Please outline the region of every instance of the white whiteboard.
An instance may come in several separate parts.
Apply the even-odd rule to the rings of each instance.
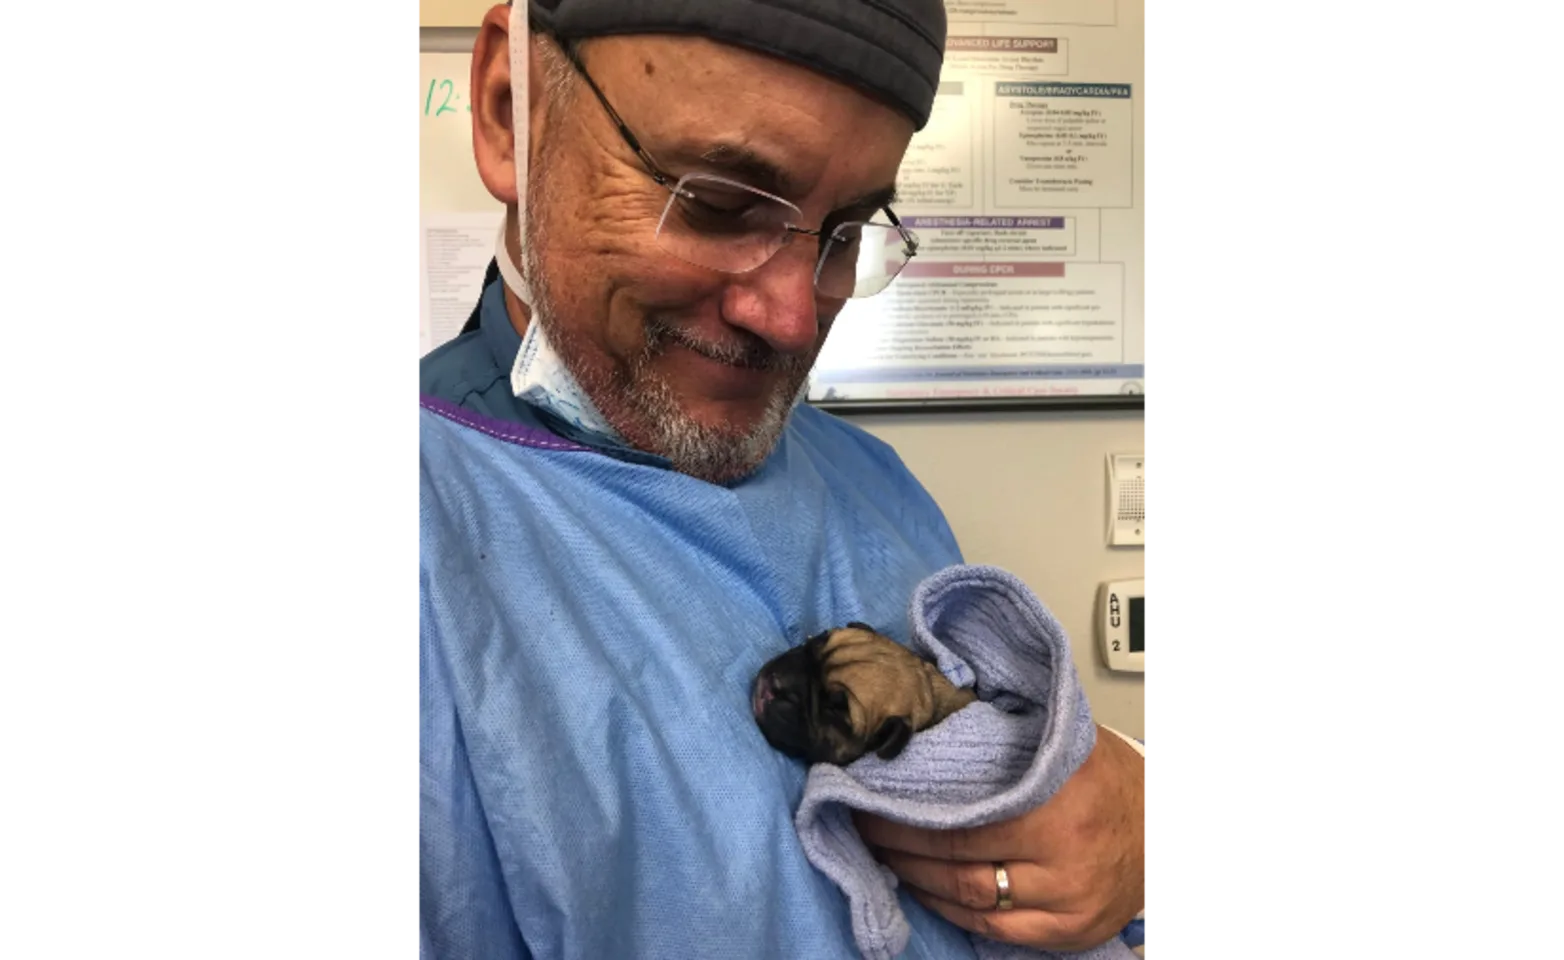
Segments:
[[[941,86],[929,125],[914,138],[900,172],[898,214],[920,235],[921,252],[896,283],[880,296],[847,304],[814,368],[809,400],[828,406],[971,403],[1114,398],[1138,401],[1144,390],[1143,254],[1145,197],[1143,0],[946,0],[950,28]],[[424,30],[420,80],[421,248],[425,259],[424,350],[455,334],[476,300],[503,212],[478,179],[472,153],[469,73],[474,30]]]
[[[423,213],[489,212],[499,205],[479,180],[473,156],[470,89],[471,52],[443,52],[425,50],[420,55],[420,208]],[[472,44],[471,31],[460,31],[467,35],[466,46],[469,51]]]

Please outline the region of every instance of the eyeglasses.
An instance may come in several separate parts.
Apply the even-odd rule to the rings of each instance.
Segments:
[[[665,252],[694,265],[732,274],[743,274],[764,265],[797,234],[818,238],[820,249],[814,276],[815,289],[830,298],[865,298],[883,291],[917,252],[917,236],[903,226],[887,205],[881,208],[888,221],[852,220],[832,224],[829,218],[818,231],[797,225],[803,211],[787,200],[722,176],[694,173],[677,178],[663,171],[639,143],[587,72],[576,51],[567,43],[560,47],[598,99],[627,145],[634,151],[653,180],[671,194],[657,226],[656,239]]]

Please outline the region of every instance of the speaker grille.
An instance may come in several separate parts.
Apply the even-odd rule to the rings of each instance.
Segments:
[[[1134,477],[1121,480],[1120,485],[1117,517],[1119,521],[1140,523],[1144,521],[1144,481],[1142,477]]]

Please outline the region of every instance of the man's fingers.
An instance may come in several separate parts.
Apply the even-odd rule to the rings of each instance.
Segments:
[[[868,846],[935,859],[990,862],[1020,858],[1029,859],[1032,852],[1020,818],[978,827],[928,830],[895,823],[868,814],[854,813],[854,822],[862,839]]]
[[[1038,949],[1069,952],[1087,950],[1106,940],[1094,942],[1075,929],[1070,919],[1039,910],[1016,909],[1005,911],[987,911],[975,910],[947,901],[915,888],[908,888],[911,895],[926,907],[958,926],[992,940],[1022,945]]]
[[[945,901],[971,910],[982,911],[995,909],[999,900],[995,863],[938,860],[892,851],[881,851],[879,859],[908,885]],[[1028,862],[1009,861],[1005,863],[1013,906],[1016,910],[1046,908],[1058,902],[1049,895],[1051,887],[1041,869]]]

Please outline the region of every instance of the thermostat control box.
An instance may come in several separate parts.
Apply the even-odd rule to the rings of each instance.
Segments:
[[[1127,672],[1144,672],[1144,579],[1132,579],[1103,583],[1099,589],[1097,623],[1100,646],[1105,664],[1112,670]]]

